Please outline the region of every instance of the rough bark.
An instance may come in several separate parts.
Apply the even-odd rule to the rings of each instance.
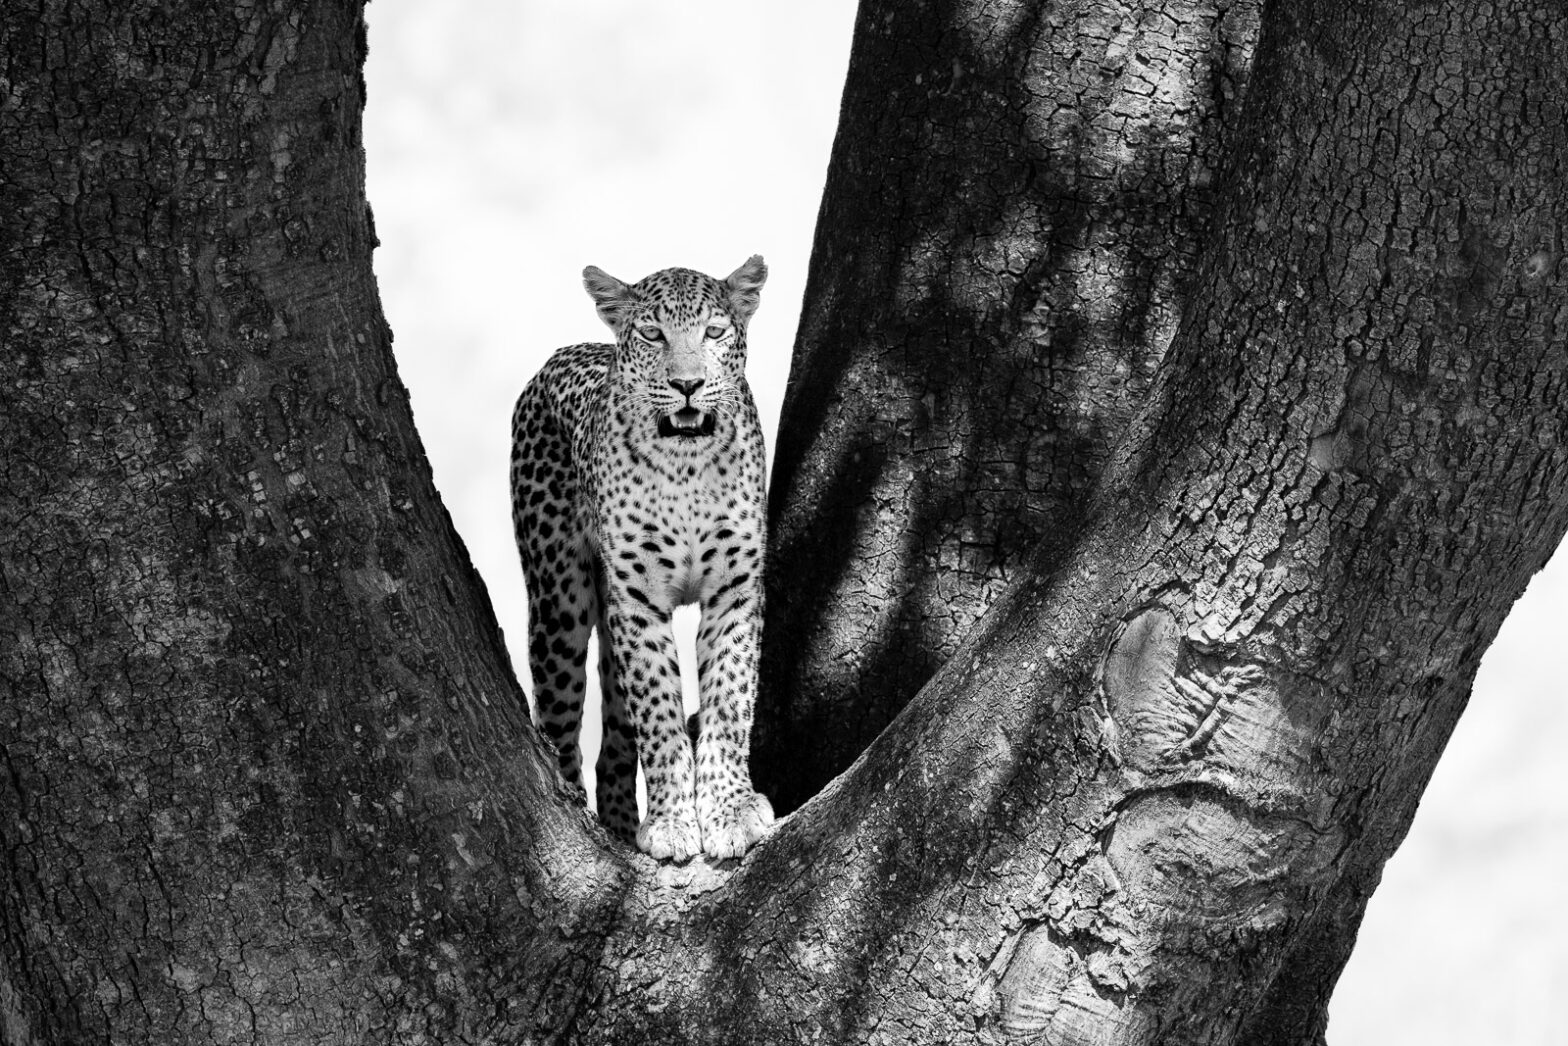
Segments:
[[[561,898],[615,875],[575,812],[543,798],[557,786],[540,753],[484,595],[437,499],[392,359],[369,265],[373,236],[363,192],[358,4],[0,3],[0,481],[0,1038],[9,1043],[446,1040],[452,1028],[532,1022],[574,996],[583,959],[565,948],[575,923],[613,910],[613,893],[576,905]]]
[[[1563,228],[1568,146],[1555,71],[1568,36],[1568,12],[1472,1],[1343,5],[1307,0],[1266,14],[1247,111],[1180,325],[1069,549],[1046,546],[862,757],[737,866],[658,865],[608,841],[568,802],[525,718],[483,595],[431,487],[374,298],[357,136],[357,4],[0,6],[6,93],[0,103],[0,409],[0,854],[0,1029],[15,1042],[825,1042],[1294,1043],[1321,1039],[1321,1007],[1377,869],[1399,839],[1496,626],[1568,525]]]
[[[1200,444],[1210,456],[1164,467],[1163,498],[1167,514],[1192,513],[1194,547],[1168,565],[1170,591],[1152,585],[1135,599],[1196,607],[1176,620],[1207,646],[1217,639],[1267,649],[1282,641],[1276,617],[1304,616],[1290,625],[1301,650],[1280,662],[1328,683],[1330,717],[1306,716],[1316,749],[1345,748],[1378,762],[1356,785],[1322,825],[1369,838],[1294,900],[1288,944],[1266,950],[1272,981],[1245,1032],[1249,1042],[1320,1042],[1328,997],[1381,864],[1399,840],[1497,621],[1561,536],[1561,488],[1542,488],[1557,478],[1562,341],[1561,296],[1561,128],[1550,90],[1535,91],[1563,29],[1540,14],[1452,4],[1418,15],[1379,9],[1354,17],[1316,6],[1295,18],[1274,14],[1268,63],[1255,72],[1272,86],[1256,101],[1230,183],[1238,192],[1267,170],[1279,179],[1233,200],[1229,228],[1192,300],[1210,303],[1188,329],[1190,360],[1170,365],[1148,418],[1179,408],[1210,424]],[[837,483],[855,487],[859,429],[839,442],[806,425],[817,459],[780,457],[776,579],[814,579],[818,591],[859,591],[865,577],[882,578],[883,555],[838,559],[820,552],[876,529],[845,524]],[[787,678],[828,680],[849,693],[884,692],[887,666],[909,651],[868,632],[793,634],[770,632],[774,671],[788,657]],[[1486,500],[1466,476],[1492,469],[1503,495],[1473,515],[1517,524],[1528,504],[1542,532],[1486,539],[1526,543],[1496,557],[1518,567],[1495,589],[1471,547],[1478,535],[1445,530],[1461,492]],[[800,352],[855,367],[882,342],[815,333],[813,318],[836,315],[833,297],[815,290],[855,264],[819,251]],[[1213,706],[1214,719],[1189,722],[1195,743],[1211,744],[1253,667],[1229,648],[1196,679],[1211,698],[1188,697],[1185,715]],[[809,370],[831,411],[899,418],[905,402],[901,384]],[[1302,446],[1285,447],[1286,425],[1266,422],[1279,445],[1256,444],[1236,389],[1252,380],[1283,397],[1292,368],[1299,369],[1293,414],[1277,402],[1270,411],[1311,427]],[[1496,429],[1524,416],[1549,429],[1531,460],[1503,478],[1513,448],[1478,459]],[[791,749],[774,739],[776,780],[794,774],[806,790],[822,775],[821,761],[790,765],[790,754],[834,747],[840,725],[825,717],[813,745]],[[1150,477],[1153,462],[1196,437],[1178,429],[1137,440],[1119,478]],[[1534,402],[1502,405],[1497,388],[1475,387],[1475,375],[1496,373],[1495,354],[1537,384]],[[1335,508],[1335,526],[1307,526],[1286,493],[1308,484]],[[808,736],[815,708],[773,674],[773,705]],[[1429,648],[1448,655],[1415,678],[1371,680],[1395,653],[1419,665]],[[1130,504],[1113,483],[1099,511],[1100,528],[1159,503]],[[1358,720],[1375,743],[1326,729],[1350,721],[1341,694],[1362,689]],[[1373,472],[1392,473],[1352,512],[1338,502]],[[1253,484],[1256,510],[1228,503],[1218,490]],[[1251,614],[1217,636],[1203,636],[1201,623],[1236,612]],[[1057,566],[1060,546],[1048,541],[1036,554],[1035,571]],[[1244,219],[1295,210],[1290,223],[1261,218],[1248,236]],[[1143,562],[1147,543],[1127,539],[1125,561]],[[1327,560],[1338,559],[1346,577],[1320,577]],[[1420,476],[1414,493],[1400,487],[1405,468]],[[1434,589],[1438,608],[1403,590]],[[806,402],[800,374],[787,412]],[[1467,593],[1471,584],[1488,585],[1484,606]],[[963,425],[932,420],[943,440]],[[874,593],[898,608],[903,588]],[[1359,608],[1350,622],[1331,624],[1347,606]],[[1478,318],[1513,330],[1475,331]],[[1329,632],[1315,645],[1302,638],[1315,627]]]
[[[1106,461],[1145,395],[1184,306],[1187,283],[1215,205],[1215,175],[1239,113],[1259,21],[1257,0],[1135,1],[867,0],[860,5],[844,103],[817,230],[806,301],[777,442],[770,521],[771,560],[760,716],[754,759],[758,780],[782,810],[794,809],[852,761],[955,650],[966,632],[1011,581],[1072,548]]]

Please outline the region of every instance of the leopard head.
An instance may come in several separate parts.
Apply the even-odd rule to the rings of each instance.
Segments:
[[[663,269],[630,286],[591,265],[583,271],[584,284],[600,316],[615,334],[616,346],[610,380],[627,398],[631,407],[655,422],[660,437],[692,439],[713,435],[716,418],[739,409],[743,399],[747,323],[757,307],[767,271],[761,256],[755,254],[723,281],[683,267]]]

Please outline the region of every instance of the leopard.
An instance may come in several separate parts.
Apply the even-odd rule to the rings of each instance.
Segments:
[[[535,727],[554,746],[562,779],[583,801],[581,731],[590,635],[596,631],[603,728],[595,793],[601,824],[654,859],[684,862],[701,853],[719,861],[741,857],[770,830],[775,815],[767,798],[752,787],[749,754],[761,636],[766,513],[764,436],[745,371],[748,328],[768,272],[756,254],[723,280],[687,268],[666,268],[629,285],[591,264],[582,271],[583,284],[615,343],[581,343],[558,349],[525,387],[513,411],[510,473],[513,524],[528,598],[528,653]],[[699,710],[686,721],[672,613],[690,603],[701,611],[696,640]],[[639,761],[646,780],[647,814],[639,821],[635,780]]]

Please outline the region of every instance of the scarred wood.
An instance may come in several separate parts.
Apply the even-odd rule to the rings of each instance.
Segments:
[[[1107,460],[1146,393],[1186,301],[1186,288],[1217,199],[1215,175],[1234,127],[1251,64],[1259,4],[1210,0],[908,3],[892,0],[861,4],[841,121],[828,176],[789,391],[783,407],[772,482],[772,535],[756,775],[783,809],[796,807],[853,760],[956,649],[965,633],[1011,582],[1071,548]]]

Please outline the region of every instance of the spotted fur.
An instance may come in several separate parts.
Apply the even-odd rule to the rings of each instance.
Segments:
[[[716,858],[739,857],[773,822],[771,806],[751,785],[748,760],[760,635],[764,533],[764,448],[757,412],[744,377],[746,327],[767,274],[761,256],[754,256],[722,282],[688,269],[665,269],[629,286],[592,266],[584,270],[584,284],[617,344],[578,344],[558,350],[524,390],[514,411],[511,474],[514,525],[529,594],[530,652],[536,722],[555,745],[564,779],[581,790],[580,728],[589,633],[598,628],[605,729],[596,788],[601,821],[655,858],[687,859],[700,850]],[[679,669],[671,624],[673,609],[692,602],[702,608],[697,643],[700,703],[693,739],[683,720]],[[648,815],[637,825],[635,772],[640,757],[647,781]]]

